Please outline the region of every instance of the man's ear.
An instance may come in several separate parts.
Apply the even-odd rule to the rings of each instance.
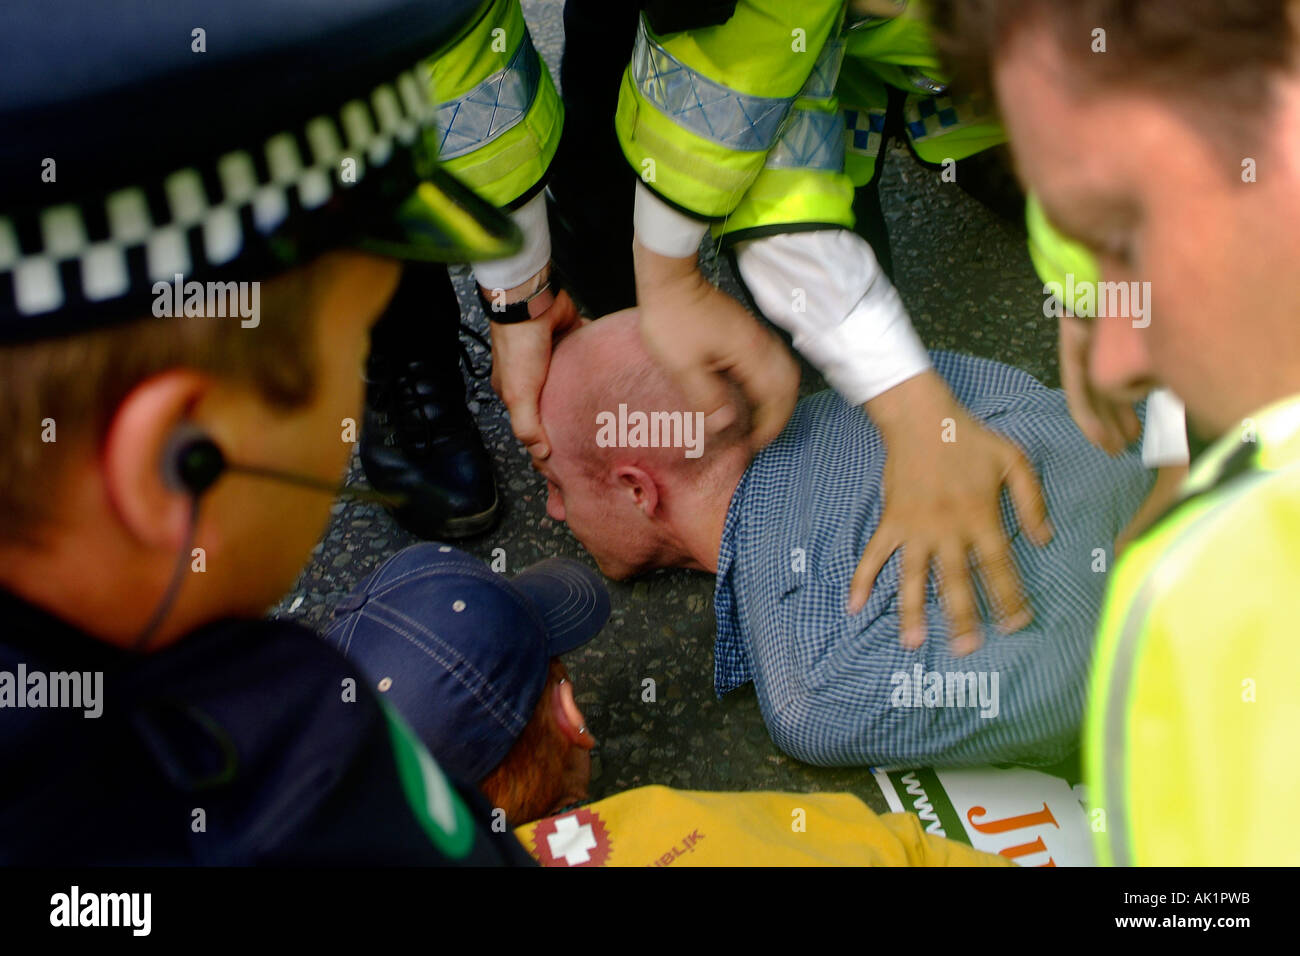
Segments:
[[[553,706],[555,710],[556,723],[561,733],[570,744],[584,750],[591,750],[595,745],[594,739],[586,727],[586,719],[578,707],[574,694],[572,681],[566,678],[563,682],[556,684],[553,691]]]
[[[170,442],[211,386],[211,379],[191,370],[173,368],[136,385],[116,408],[99,453],[99,469],[107,499],[127,533],[143,546],[173,549],[182,545],[189,526],[193,495],[184,489],[173,488],[165,479],[165,455],[175,451]]]
[[[649,519],[657,516],[659,501],[659,491],[655,479],[644,470],[634,465],[623,465],[616,468],[614,476],[620,492],[630,495],[634,504]]]

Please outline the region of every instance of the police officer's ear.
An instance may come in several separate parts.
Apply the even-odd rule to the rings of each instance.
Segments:
[[[211,388],[211,379],[193,370],[179,368],[166,371],[137,384],[118,405],[107,428],[95,467],[102,489],[123,531],[142,546],[164,550],[173,555],[187,540],[193,504],[192,492],[167,477],[171,464],[166,460],[176,454],[175,436],[193,426],[192,413]]]

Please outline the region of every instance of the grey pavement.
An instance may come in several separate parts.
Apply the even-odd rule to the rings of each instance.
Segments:
[[[879,811],[887,809],[866,768],[825,769],[804,765],[782,754],[769,739],[750,686],[717,701],[712,690],[714,621],[712,575],[670,570],[630,583],[609,582],[613,611],[604,633],[566,659],[590,728],[598,742],[593,770],[593,799],[647,783],[708,790],[850,791]],[[964,351],[1018,365],[1052,386],[1058,383],[1054,321],[1043,316],[1041,285],[1036,281],[1026,250],[1023,227],[1000,219],[935,171],[917,163],[906,148],[892,146],[882,175],[881,194],[895,261],[896,283],[922,337],[930,347]],[[504,408],[484,379],[466,377],[468,400],[497,466],[504,514],[493,532],[457,545],[487,561],[504,551],[508,575],[553,554],[593,563],[567,530],[545,515],[545,484],[512,436]],[[332,524],[297,584],[274,613],[319,628],[340,598],[391,553],[415,541],[378,507],[360,503],[335,503]],[[563,35],[560,0],[525,0],[524,9],[536,44],[557,78]],[[488,329],[467,270],[456,274],[465,323],[485,335]],[[726,261],[706,261],[706,270],[725,290],[738,289]],[[487,352],[466,337],[465,341],[480,372],[489,368]],[[819,376],[805,364],[804,394],[825,387]],[[642,702],[645,678],[656,681],[656,702]],[[355,455],[349,480],[364,480]]]

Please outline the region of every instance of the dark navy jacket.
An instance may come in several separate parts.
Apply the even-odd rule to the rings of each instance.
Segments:
[[[26,673],[103,672],[101,716],[86,717],[82,708],[15,707],[12,693],[0,710],[0,864],[63,865],[104,864],[431,864],[484,865],[532,862],[511,833],[491,830],[487,803],[469,787],[449,783],[404,725],[379,703],[347,661],[310,631],[291,623],[233,619],[209,626],[154,654],[135,655],[99,642],[9,594],[0,591],[0,680],[7,671],[11,691],[22,663]]]

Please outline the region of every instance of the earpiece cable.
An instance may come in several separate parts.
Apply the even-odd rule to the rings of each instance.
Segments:
[[[368,488],[341,487],[337,484],[307,476],[265,468],[236,464],[218,458],[219,464],[209,479],[214,480],[222,471],[291,484],[341,497],[373,502],[399,508],[406,500],[406,495],[384,493]],[[192,494],[189,521],[184,544],[178,555],[174,571],[168,587],[150,619],[133,644],[132,652],[140,653],[154,637],[176,600],[190,559],[196,534],[200,501],[209,484],[205,483]]]
[[[406,496],[399,493],[385,493],[370,488],[345,486],[308,476],[285,472],[273,469],[226,462],[225,471],[253,477],[293,484],[345,498],[373,502],[398,507],[406,504]]]
[[[138,654],[151,641],[175,602],[189,562],[197,530],[197,522],[201,495],[192,496],[188,525],[183,546],[179,552],[171,580],[167,589],[150,619],[133,644],[132,651]]]

